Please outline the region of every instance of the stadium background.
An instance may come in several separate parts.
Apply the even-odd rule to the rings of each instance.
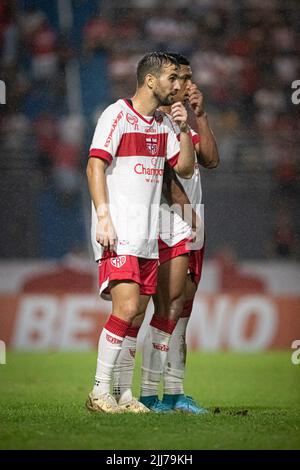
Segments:
[[[299,294],[300,290],[299,245],[300,208],[299,151],[300,127],[299,114],[300,106],[292,102],[292,82],[299,78],[299,30],[300,10],[296,2],[246,0],[241,2],[209,0],[175,0],[162,7],[156,0],[132,1],[81,0],[67,1],[4,1],[0,4],[1,44],[1,79],[6,83],[6,105],[1,105],[0,235],[2,318],[1,338],[11,347],[33,349],[56,347],[66,349],[86,349],[96,343],[97,321],[103,322],[111,306],[97,299],[97,277],[90,250],[90,203],[86,183],[85,172],[88,150],[98,115],[108,104],[122,96],[131,96],[135,88],[135,66],[141,55],[152,50],[175,50],[190,57],[195,80],[205,95],[205,106],[219,145],[221,162],[217,171],[202,170],[207,243],[204,273],[190,330],[199,332],[189,339],[192,346],[207,349],[229,348],[247,350],[265,349],[271,346],[289,348],[293,340],[300,338]],[[73,339],[59,344],[55,317],[64,323],[63,316],[69,314]],[[53,330],[56,346],[49,335],[49,327]],[[48,294],[48,303],[38,296]],[[91,339],[76,341],[77,335]],[[73,302],[74,294],[82,297]]]
[[[195,80],[204,94],[206,109],[219,146],[221,162],[216,170],[202,170],[207,244],[203,276],[194,307],[188,335],[190,349],[202,352],[194,357],[194,371],[206,364],[203,352],[230,350],[237,355],[241,352],[260,353],[270,349],[287,350],[281,367],[291,367],[292,342],[300,338],[300,203],[300,145],[300,105],[292,102],[292,83],[300,78],[299,1],[263,0],[172,0],[162,5],[158,0],[2,0],[0,4],[0,79],[6,84],[6,104],[0,104],[0,226],[0,339],[9,351],[33,351],[43,353],[50,351],[74,351],[74,363],[79,360],[78,352],[92,351],[87,380],[94,374],[95,350],[100,329],[110,311],[110,303],[101,301],[97,295],[97,274],[89,243],[90,205],[85,175],[88,151],[98,114],[115,99],[132,95],[135,88],[135,65],[144,53],[154,50],[177,51],[190,57]],[[266,379],[278,376],[277,362],[259,357],[259,367],[265,367]],[[28,364],[22,353],[13,352],[12,358],[25,370]],[[220,360],[226,370],[226,355],[212,363],[212,381]],[[292,389],[300,380],[287,375],[286,380]],[[231,356],[227,366],[235,368],[235,356]],[[9,375],[9,361],[0,371]],[[29,362],[37,364],[39,360],[29,354]]]

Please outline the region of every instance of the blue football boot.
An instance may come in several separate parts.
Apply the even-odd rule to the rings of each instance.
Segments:
[[[140,402],[144,404],[147,408],[156,413],[168,413],[173,412],[173,408],[169,405],[164,403],[160,400],[159,399],[157,395],[153,395],[155,396],[141,396],[139,399]]]
[[[163,397],[162,404],[172,408],[175,411],[192,414],[198,414],[196,415],[205,414],[209,411],[199,406],[192,397],[181,394],[177,394],[173,395],[165,394]]]

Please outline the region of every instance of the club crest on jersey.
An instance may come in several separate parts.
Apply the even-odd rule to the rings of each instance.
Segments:
[[[118,256],[120,257],[111,258],[111,260],[110,261],[113,266],[117,268],[121,268],[126,262],[126,256]]]
[[[157,138],[153,137],[147,137],[146,140],[146,145],[148,152],[152,155],[157,155],[158,151],[158,145]]]
[[[128,124],[134,125],[134,129],[137,130],[138,130],[138,120],[137,116],[134,116],[129,113],[126,114],[126,120],[130,123]]]

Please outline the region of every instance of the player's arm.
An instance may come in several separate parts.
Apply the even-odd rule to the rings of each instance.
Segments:
[[[116,243],[116,233],[110,216],[107,192],[106,177],[105,173],[107,162],[100,158],[93,158],[89,158],[86,172],[90,194],[96,210],[98,221],[96,231],[96,239],[105,249],[114,250]]]
[[[172,105],[171,110],[171,115],[174,120],[178,125],[180,129],[180,150],[178,159],[176,165],[173,167],[176,173],[183,178],[192,178],[194,171],[194,163],[195,161],[194,148],[190,134],[190,129],[187,123],[187,112],[185,108],[181,102],[177,102]]]
[[[209,169],[216,168],[219,163],[219,155],[216,141],[212,131],[209,125],[207,115],[204,110],[204,105],[203,96],[195,84],[192,84],[189,90],[189,101],[190,105],[194,112],[196,119],[197,126],[197,130],[201,138],[200,142],[195,145],[195,149],[197,154],[197,159],[200,164],[205,167]]]

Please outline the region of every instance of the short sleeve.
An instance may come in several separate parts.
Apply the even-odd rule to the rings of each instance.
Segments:
[[[177,163],[180,151],[180,144],[177,138],[176,133],[172,128],[170,128],[168,133],[167,150],[167,154],[166,156],[168,164],[172,167],[174,167]]]
[[[97,124],[89,151],[89,157],[94,157],[102,159],[106,161],[110,164],[117,152],[123,131],[123,119],[124,111],[114,104],[104,110],[97,123]]]
[[[194,146],[200,142],[201,138],[199,134],[197,133],[192,129],[191,130],[191,135],[192,141]]]

